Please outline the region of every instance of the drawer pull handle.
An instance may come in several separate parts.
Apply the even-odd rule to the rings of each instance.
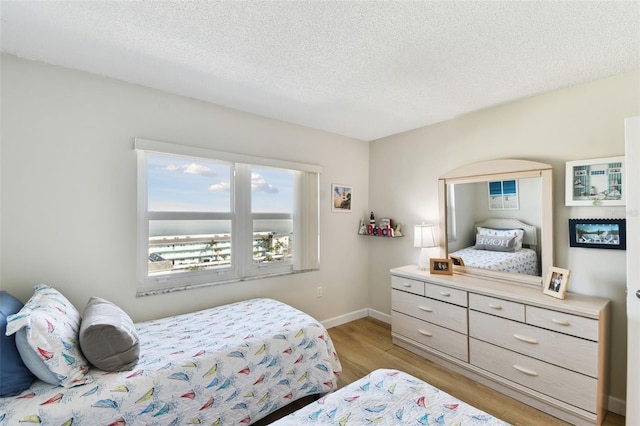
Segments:
[[[428,332],[424,330],[418,329],[418,332],[423,335],[428,337],[432,337],[432,333]]]
[[[552,322],[554,322],[556,324],[564,326],[569,326],[572,324],[568,321],[555,319],[556,318],[552,318]]]
[[[501,310],[504,308],[500,305],[494,304],[488,304],[489,307],[496,310]]]
[[[418,309],[419,309],[426,312],[431,312],[433,311],[432,308],[427,307],[423,306],[420,306],[419,304]]]
[[[532,338],[526,337],[527,336],[522,336],[517,334],[513,334],[513,337],[517,339],[526,343],[533,344],[538,344],[538,341]]]
[[[441,295],[446,297],[450,297],[452,295],[449,293],[444,291],[440,291],[440,293]]]
[[[412,284],[404,282],[401,284],[406,288],[411,288],[412,286]]]
[[[513,365],[513,368],[527,375],[532,376],[538,376],[538,373],[534,371],[517,365]]]

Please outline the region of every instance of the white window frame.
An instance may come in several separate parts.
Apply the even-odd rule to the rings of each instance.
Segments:
[[[144,139],[135,138],[135,149],[138,155],[138,213],[137,258],[138,296],[198,287],[319,269],[319,175],[322,171],[322,166],[211,150]],[[232,206],[229,213],[209,212],[149,212],[147,204],[147,170],[146,153],[191,157],[231,163],[234,177],[231,187]],[[233,252],[231,265],[227,268],[193,271],[157,276],[148,276],[149,238],[149,221],[162,219],[232,220],[231,243]],[[295,192],[294,211],[292,215],[279,213],[269,214],[251,212],[251,166],[261,166],[295,171],[294,188]],[[254,264],[252,255],[253,237],[253,220],[257,217],[264,219],[275,219],[292,218],[294,231],[293,247],[294,261]]]
[[[457,216],[456,211],[455,184],[447,184],[447,193],[446,191],[447,199],[447,230],[448,242],[455,242],[457,239],[457,222],[456,220]]]

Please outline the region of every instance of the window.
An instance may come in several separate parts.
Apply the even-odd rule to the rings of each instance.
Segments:
[[[448,242],[452,242],[456,241],[457,237],[456,209],[455,184],[447,184],[446,200],[447,204],[447,228]]]
[[[158,289],[179,288],[318,269],[318,186],[320,166],[310,165],[213,151],[140,139],[135,139],[138,156],[138,259],[139,293],[153,292]]]

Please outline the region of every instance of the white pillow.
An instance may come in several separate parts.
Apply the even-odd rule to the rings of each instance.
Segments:
[[[89,364],[81,352],[78,340],[81,318],[76,308],[57,290],[47,285],[41,284],[35,287],[34,294],[19,312],[7,318],[6,335],[16,334],[16,345],[23,361],[29,370],[41,380],[48,383],[65,387],[71,387],[86,383],[89,379],[84,376],[89,368]]]
[[[509,237],[515,237],[515,243],[513,247],[515,251],[522,249],[523,247],[524,230],[516,228],[514,229],[497,229],[481,227],[477,227],[477,234],[486,236]]]

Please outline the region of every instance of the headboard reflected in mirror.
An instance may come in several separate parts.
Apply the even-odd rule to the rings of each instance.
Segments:
[[[480,162],[454,169],[439,178],[440,221],[438,238],[442,257],[453,255],[462,258],[464,266],[454,266],[455,273],[502,279],[524,284],[541,285],[543,275],[553,263],[552,180],[552,167],[547,164],[524,160],[510,160],[505,159]],[[516,202],[503,209],[494,207],[489,182],[515,181],[518,192]]]

